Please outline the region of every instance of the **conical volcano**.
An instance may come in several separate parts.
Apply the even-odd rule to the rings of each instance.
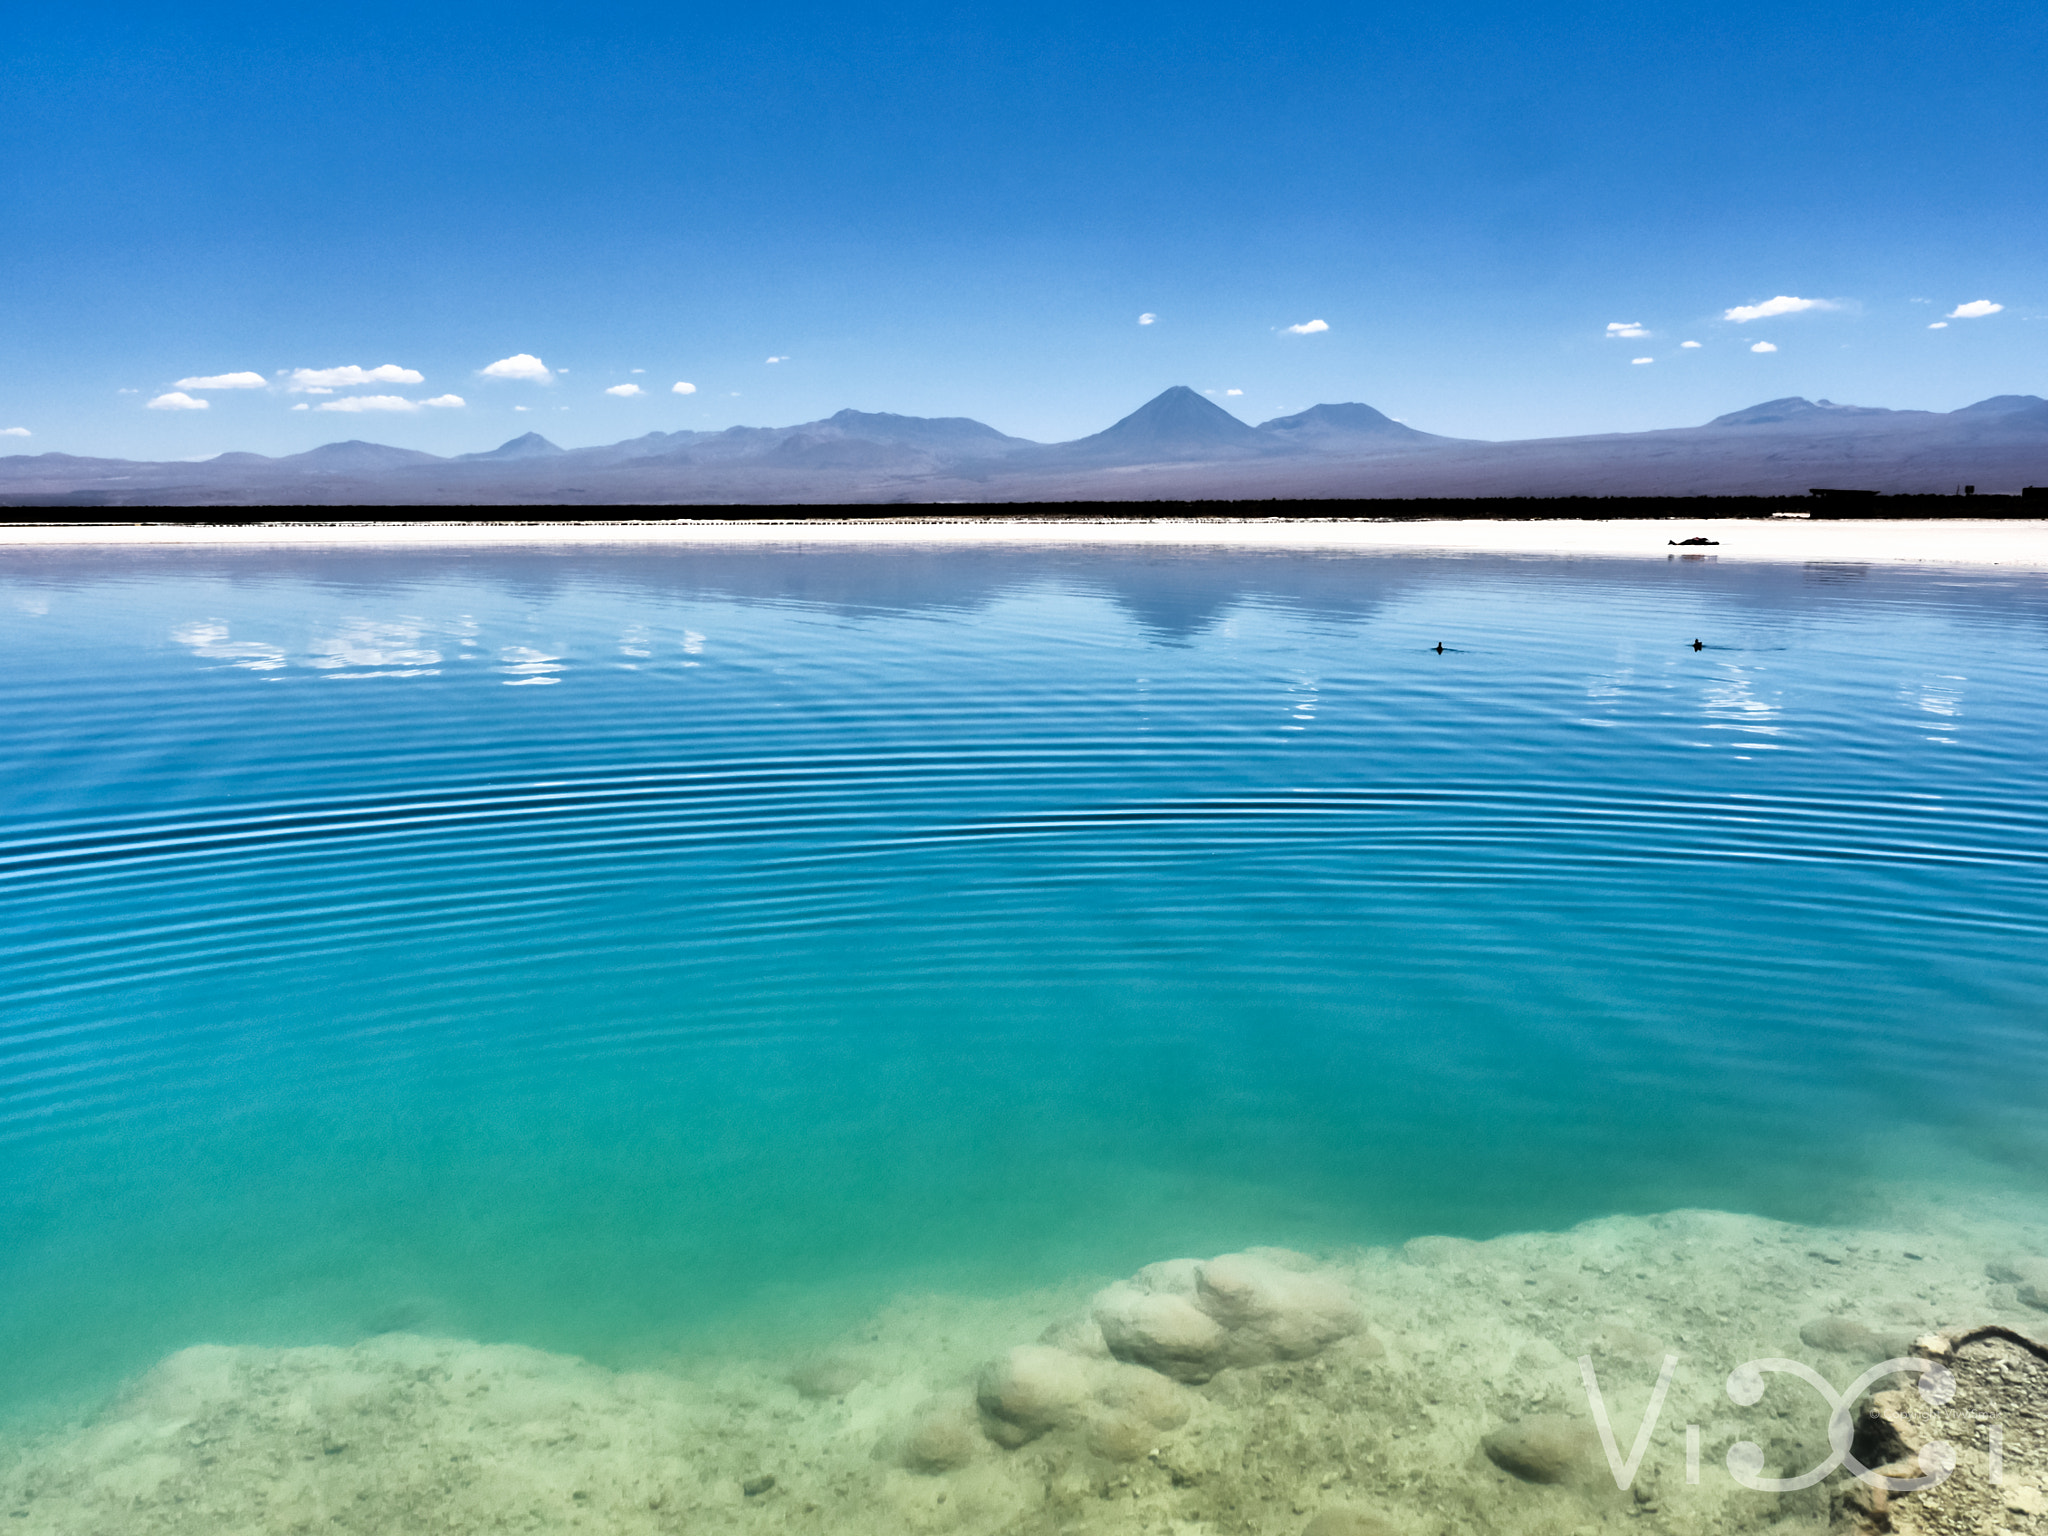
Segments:
[[[1257,452],[1262,445],[1256,430],[1186,386],[1174,386],[1102,432],[1056,447],[1059,453],[1093,461],[1110,460],[1135,463],[1236,456],[1246,451]]]
[[[493,450],[462,455],[462,459],[474,461],[503,461],[562,455],[565,451],[537,432],[530,431],[505,443]]]

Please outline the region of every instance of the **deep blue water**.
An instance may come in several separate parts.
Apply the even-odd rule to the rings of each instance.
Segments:
[[[2048,587],[2035,578],[1830,567],[1094,552],[10,553],[0,571],[0,919],[0,1406],[87,1396],[185,1342],[341,1340],[396,1323],[628,1359],[822,1327],[907,1285],[1009,1290],[1181,1253],[1551,1227],[1610,1212],[1706,1206],[1802,1219],[1848,1218],[1899,1181],[2037,1187],[2048,1170]]]

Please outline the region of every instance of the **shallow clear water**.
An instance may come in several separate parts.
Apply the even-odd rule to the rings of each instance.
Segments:
[[[1811,1221],[1851,1218],[1897,1188],[2039,1187],[2048,1068],[2048,591],[2035,579],[1836,567],[1091,552],[676,550],[592,553],[11,554],[1,575],[0,1216],[0,1408],[83,1401],[184,1343],[346,1340],[392,1326],[530,1343],[614,1362],[829,1329],[906,1286],[1001,1291],[1258,1242],[1313,1246],[1558,1227],[1595,1215],[1700,1206]]]

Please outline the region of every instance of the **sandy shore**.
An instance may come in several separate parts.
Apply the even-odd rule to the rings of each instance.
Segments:
[[[1188,519],[1158,521],[902,517],[869,519],[649,522],[276,524],[202,527],[144,524],[0,526],[0,550],[39,547],[203,546],[207,547],[364,546],[368,547],[686,545],[852,546],[899,545],[1103,545],[1178,548],[1434,553],[1637,559],[1680,555],[1744,561],[1845,562],[2048,572],[2048,520],[1857,521],[1724,519],[1459,521]],[[1712,547],[1677,548],[1677,542],[1697,536],[1716,541]]]

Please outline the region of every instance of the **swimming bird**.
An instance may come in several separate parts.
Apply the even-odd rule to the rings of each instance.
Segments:
[[[1700,651],[1704,649],[1703,642],[1696,638],[1692,643],[1692,649],[1696,652]]]
[[[1445,648],[1441,642],[1438,642],[1434,648],[1433,648],[1436,653],[1440,655],[1444,653]]]

